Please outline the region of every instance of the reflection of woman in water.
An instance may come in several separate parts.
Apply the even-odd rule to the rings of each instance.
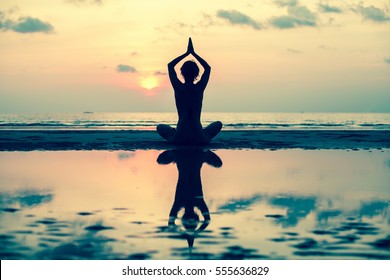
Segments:
[[[180,220],[184,228],[183,234],[186,236],[190,247],[192,247],[195,235],[202,231],[208,226],[210,219],[210,215],[209,210],[204,200],[203,195],[201,177],[201,168],[204,162],[210,165],[218,168],[222,166],[222,161],[216,154],[208,150],[204,151],[198,148],[180,149],[166,151],[159,155],[157,160],[159,164],[163,164],[176,163],[178,171],[178,179],[174,201],[169,216],[169,226],[176,227],[175,221]],[[184,212],[181,218],[177,217],[184,208]],[[203,217],[203,221],[200,221],[199,212]]]
[[[211,68],[206,61],[195,53],[190,37],[186,53],[172,60],[168,65],[169,77],[174,90],[177,110],[179,118],[176,129],[169,126],[161,124],[157,126],[157,130],[160,135],[171,143],[178,144],[206,144],[219,133],[222,127],[222,123],[218,121],[210,124],[203,130],[200,120],[202,107],[203,94],[209,80]],[[188,55],[193,55],[205,70],[198,83],[194,83],[199,75],[199,69],[197,65],[194,61],[186,61],[181,68],[181,73],[185,81],[183,84],[178,78],[174,67]]]

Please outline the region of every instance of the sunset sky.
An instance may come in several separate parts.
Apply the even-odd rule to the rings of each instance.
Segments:
[[[172,89],[167,74],[167,63],[186,50],[188,37],[192,37],[196,52],[209,62],[212,68],[211,78],[205,93],[204,111],[231,112],[390,112],[390,1],[384,0],[345,1],[297,0],[199,0],[195,1],[117,0],[4,0],[0,2],[0,113],[43,112],[73,112],[94,111],[98,112],[175,111]]]

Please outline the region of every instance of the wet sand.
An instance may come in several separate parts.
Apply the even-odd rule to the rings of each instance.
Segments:
[[[222,131],[207,147],[213,149],[288,149],[292,148],[309,149],[373,149],[390,148],[390,131],[386,130],[305,130],[260,130],[255,131]],[[162,150],[174,147],[167,143],[154,131],[107,131],[75,130],[71,131],[67,130],[46,131],[34,130],[0,130],[0,151],[22,151],[45,150],[57,151],[58,150],[124,150],[153,149]]]
[[[197,232],[184,228],[179,218],[173,226],[168,223],[170,210],[176,198],[179,163],[164,159],[160,150],[112,151],[57,151],[1,152],[0,157],[0,259],[390,259],[390,153],[389,149],[361,151],[288,149],[282,150],[241,150],[225,149],[213,151],[221,160],[217,165],[211,160],[204,162],[200,172],[204,200],[210,210],[211,220],[206,228]]]

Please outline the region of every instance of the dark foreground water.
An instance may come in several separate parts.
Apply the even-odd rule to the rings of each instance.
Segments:
[[[144,151],[124,152],[120,151],[14,152],[0,152],[0,259],[390,259],[390,151],[290,150],[267,151],[255,150],[225,150],[209,151],[184,149],[167,151]]]

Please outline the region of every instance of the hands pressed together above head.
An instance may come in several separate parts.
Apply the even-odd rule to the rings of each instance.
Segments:
[[[191,37],[190,37],[188,42],[187,53],[188,54],[193,54],[195,53]]]

